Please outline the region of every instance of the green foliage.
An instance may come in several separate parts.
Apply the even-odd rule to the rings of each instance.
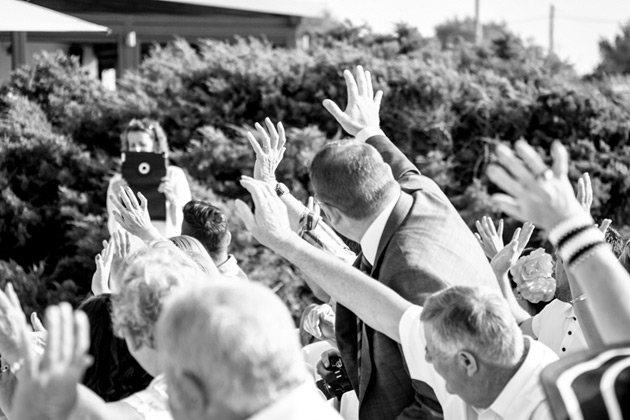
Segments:
[[[481,45],[472,45],[467,22],[449,22],[439,28],[437,38],[422,38],[415,29],[401,23],[393,34],[384,35],[346,23],[329,23],[304,29],[312,38],[307,50],[284,50],[261,40],[241,39],[229,44],[211,40],[201,41],[195,49],[182,40],[155,47],[137,71],[124,74],[115,93],[106,91],[80,71],[76,62],[61,55],[43,55],[33,66],[20,69],[0,91],[0,234],[0,268],[24,285],[22,291],[39,297],[30,303],[34,308],[76,291],[77,297],[88,288],[95,255],[106,235],[104,206],[107,177],[115,167],[122,128],[131,117],[146,115],[159,119],[169,136],[173,161],[189,173],[194,197],[218,204],[231,219],[234,253],[250,277],[275,289],[298,317],[300,308],[312,301],[299,272],[253,240],[234,215],[233,198],[250,199],[238,182],[242,174],[251,174],[254,158],[244,134],[267,116],[283,122],[288,132],[288,150],[276,174],[303,201],[309,196],[308,162],[326,140],[341,138],[344,134],[321,105],[322,99],[333,98],[344,108],[346,91],[341,71],[361,63],[373,73],[377,87],[385,92],[381,113],[381,127],[420,169],[443,188],[470,225],[484,214],[497,215],[487,197],[496,190],[484,176],[495,142],[528,139],[544,153],[555,138],[568,145],[572,157],[571,176],[574,180],[584,171],[590,171],[595,189],[594,215],[611,217],[619,228],[629,219],[630,97],[619,93],[619,79],[579,80],[570,66],[515,37],[504,25],[488,25]]]
[[[614,40],[610,41],[606,39],[602,39],[599,43],[600,53],[602,60],[595,73],[604,74],[630,74],[630,20],[619,29],[621,33],[615,36]]]

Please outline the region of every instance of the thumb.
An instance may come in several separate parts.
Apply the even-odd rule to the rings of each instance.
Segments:
[[[256,226],[255,218],[249,207],[246,203],[239,199],[235,200],[235,207],[237,216],[242,220],[246,227],[248,231],[253,232]]]
[[[329,99],[324,99],[323,104],[324,108],[339,122],[345,121],[346,117],[344,113],[335,102]]]
[[[45,332],[47,331],[43,324],[39,318],[36,312],[33,312],[30,317],[31,322],[33,329],[33,331],[38,332]]]

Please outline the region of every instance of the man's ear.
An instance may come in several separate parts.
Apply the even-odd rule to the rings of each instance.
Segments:
[[[176,406],[178,411],[184,411],[190,415],[189,418],[204,418],[210,403],[209,395],[203,382],[193,372],[181,372],[171,375],[169,379],[168,390],[170,396],[169,401],[171,405]]]
[[[471,353],[463,350],[458,353],[457,362],[459,367],[466,371],[467,376],[472,376],[478,372],[479,368],[478,363],[475,356]]]

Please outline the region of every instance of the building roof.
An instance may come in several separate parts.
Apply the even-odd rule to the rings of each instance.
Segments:
[[[19,0],[0,0],[0,9],[3,11],[0,14],[0,32],[109,32],[108,28],[104,26],[94,24],[87,21],[40,6]]]
[[[158,0],[171,3],[179,3],[203,6],[266,13],[292,16],[311,17],[321,17],[325,8],[325,3],[317,1],[307,0]]]

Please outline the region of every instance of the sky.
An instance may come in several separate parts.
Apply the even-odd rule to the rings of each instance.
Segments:
[[[573,64],[578,72],[582,74],[591,72],[600,60],[598,43],[601,38],[613,39],[616,34],[620,33],[620,25],[630,20],[630,0],[555,0],[554,51],[562,58]],[[343,19],[347,18],[356,24],[367,23],[377,32],[392,32],[396,22],[406,22],[417,27],[423,36],[432,36],[436,25],[453,18],[474,17],[475,7],[475,0],[387,0],[383,1],[371,0],[323,0],[322,2],[335,17]],[[505,22],[509,29],[536,44],[548,48],[549,42],[549,14],[551,2],[547,0],[480,0],[480,22]]]

